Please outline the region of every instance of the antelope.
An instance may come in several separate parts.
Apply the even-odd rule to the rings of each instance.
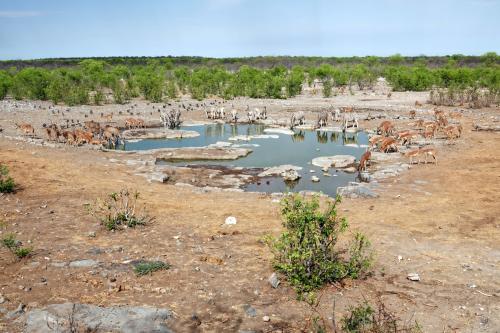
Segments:
[[[437,156],[436,158],[437,153],[435,149],[433,148],[421,148],[419,153],[425,156],[425,162],[427,165],[427,157],[430,156],[434,159],[434,163],[437,164]]]
[[[360,172],[366,170],[367,164],[368,162],[371,158],[371,151],[368,150],[361,156],[360,161],[358,167],[358,171]]]
[[[462,132],[462,126],[460,125],[451,125],[449,126],[448,126],[443,129],[446,135],[449,140],[460,137]]]
[[[369,139],[369,149],[373,149],[374,146],[378,146],[376,145],[385,138],[385,137],[377,135],[378,136],[374,136]]]
[[[414,119],[416,115],[416,111],[415,110],[411,110],[409,113],[409,117],[410,119]]]
[[[60,135],[59,131],[56,127],[55,125],[53,126],[44,128],[45,131],[49,140],[58,141],[59,135]]]
[[[418,157],[420,154],[420,149],[417,148],[417,149],[412,150],[405,153],[405,157],[409,157],[410,161],[410,164],[413,164],[413,159],[414,157]],[[420,163],[420,160],[418,160],[418,163]]]
[[[77,140],[76,141],[76,136],[74,132],[72,131],[64,131],[63,133],[62,131],[62,136],[66,139],[66,143],[71,144],[75,144]]]
[[[34,135],[34,129],[32,125],[27,123],[19,124],[16,123],[16,128],[20,129],[24,134],[33,135]]]
[[[91,132],[84,131],[79,129],[76,129],[74,133],[75,134],[77,143],[81,143],[84,142],[89,143],[92,141],[93,137],[93,133]]]
[[[414,132],[409,132],[399,136],[400,141],[401,139],[402,145],[407,145],[411,144],[412,140],[417,137],[417,134]]]
[[[101,118],[102,118],[108,121],[108,122],[112,121],[113,115],[113,113],[109,114],[106,115],[102,114],[101,113]]]
[[[392,132],[394,128],[394,126],[391,121],[383,121],[378,127],[378,133],[381,134],[388,136],[388,135],[392,134]]]
[[[397,141],[393,138],[391,137],[387,137],[381,142],[380,151],[384,152],[385,153],[389,152],[389,151],[391,148],[395,150],[396,151],[398,151],[397,145]]]
[[[97,134],[100,132],[101,128],[99,123],[92,120],[90,121],[85,121],[84,123],[84,127],[91,132],[95,134]]]
[[[415,106],[417,107],[421,107],[422,105],[422,103],[417,100],[415,102]]]
[[[231,111],[231,121],[235,123],[237,122],[238,118],[238,112],[237,110],[233,108]]]

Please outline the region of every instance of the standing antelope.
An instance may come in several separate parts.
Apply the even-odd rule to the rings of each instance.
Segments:
[[[371,158],[371,151],[368,150],[361,156],[358,168],[359,173],[360,172],[366,170],[367,164],[368,162]]]

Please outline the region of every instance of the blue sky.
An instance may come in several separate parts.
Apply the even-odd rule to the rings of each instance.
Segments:
[[[482,54],[488,51],[500,52],[500,0],[308,0],[141,0],[0,0],[0,59],[26,59],[52,57],[91,56],[137,56],[188,55],[218,57],[268,55],[315,55],[319,56],[384,55],[399,53],[406,55]]]

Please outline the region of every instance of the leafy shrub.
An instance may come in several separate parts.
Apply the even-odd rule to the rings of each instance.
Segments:
[[[134,265],[134,272],[139,276],[147,275],[159,270],[166,270],[170,268],[170,265],[161,261],[153,261],[151,262],[147,261],[143,261]]]
[[[337,211],[337,206],[340,202],[340,196],[328,203],[327,209],[321,212],[318,198],[314,197],[310,200],[304,200],[298,195],[283,198],[281,212],[284,219],[283,225],[285,230],[278,239],[270,238],[269,243],[275,255],[274,267],[285,276],[301,297],[304,292],[309,292],[322,286],[326,283],[338,281],[348,277],[357,278],[367,271],[371,264],[370,244],[366,238],[360,234],[356,235],[347,254],[345,250],[339,250],[337,245],[340,235],[348,229],[348,224],[345,218],[338,216]]]
[[[15,187],[15,183],[13,179],[9,176],[9,171],[6,165],[0,165],[0,193],[10,193],[14,191]]]
[[[152,221],[155,218],[148,216],[145,210],[145,204],[141,210],[137,206],[139,198],[139,192],[136,191],[132,192],[125,188],[117,192],[113,192],[103,199],[97,199],[94,205],[87,205],[87,208],[90,214],[96,217],[107,230],[118,230],[124,227],[133,228],[139,225],[144,225]]]
[[[31,254],[33,250],[33,248],[22,247],[22,243],[16,239],[14,234],[8,234],[7,236],[2,239],[2,244],[7,248],[19,259],[25,258]]]

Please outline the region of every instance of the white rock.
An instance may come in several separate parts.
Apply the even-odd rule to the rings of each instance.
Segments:
[[[265,316],[262,318],[264,322],[269,322],[270,321],[270,317],[269,316]]]
[[[407,277],[408,280],[413,281],[420,281],[420,277],[418,273],[409,273]]]
[[[263,132],[268,133],[275,133],[288,135],[292,135],[295,133],[291,130],[286,128],[267,128],[263,130],[265,131]]]
[[[312,164],[323,168],[333,167],[340,168],[344,168],[354,164],[354,163],[356,159],[354,156],[348,155],[336,155],[332,156],[324,156],[315,158],[312,160]]]
[[[237,219],[233,216],[230,216],[226,218],[225,223],[227,225],[235,225],[237,223]]]

